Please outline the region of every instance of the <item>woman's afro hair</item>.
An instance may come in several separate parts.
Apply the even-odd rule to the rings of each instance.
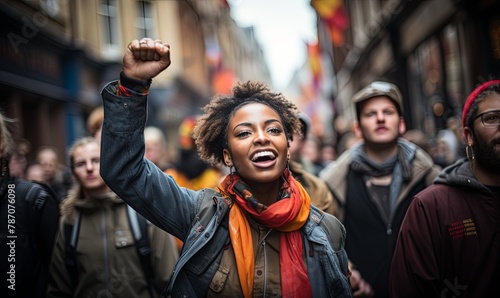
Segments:
[[[253,103],[262,103],[272,108],[280,117],[287,137],[290,141],[294,133],[301,135],[301,125],[298,115],[298,110],[294,103],[288,100],[280,93],[273,93],[265,83],[254,81],[248,81],[244,82],[237,82],[232,89],[232,94],[228,95],[221,94],[214,96],[210,102],[203,109],[204,113],[198,120],[193,132],[193,135],[200,158],[211,164],[223,163],[223,149],[228,148],[227,141],[227,128],[229,121],[236,110],[244,104]]]

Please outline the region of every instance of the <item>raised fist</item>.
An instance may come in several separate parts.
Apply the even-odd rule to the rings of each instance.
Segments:
[[[164,43],[160,40],[153,40],[150,38],[143,38],[140,40],[133,40],[128,45],[123,58],[123,67],[124,75],[129,78],[144,81],[146,81],[155,77],[169,66],[171,62],[170,57],[170,45]]]

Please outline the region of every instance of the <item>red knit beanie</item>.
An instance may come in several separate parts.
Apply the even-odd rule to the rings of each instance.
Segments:
[[[492,80],[486,82],[482,84],[478,87],[468,96],[463,108],[462,123],[463,127],[465,127],[467,114],[470,108],[477,98],[478,95],[493,84],[500,84],[500,80]]]

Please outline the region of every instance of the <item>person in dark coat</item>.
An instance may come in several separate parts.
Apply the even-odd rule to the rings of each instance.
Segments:
[[[339,206],[334,214],[344,223],[348,236],[346,240],[346,250],[352,263],[374,290],[374,298],[388,298],[389,272],[395,245],[400,226],[409,204],[414,195],[432,183],[433,179],[438,175],[440,168],[436,167],[432,159],[424,150],[402,138],[406,130],[403,114],[403,98],[397,86],[389,82],[375,81],[363,88],[353,96],[352,101],[357,115],[358,123],[355,132],[359,140],[320,173],[320,177],[327,182]]]
[[[0,297],[16,297],[23,298],[28,297],[41,298],[45,297],[49,266],[51,260],[54,240],[58,230],[59,215],[58,202],[51,190],[45,185],[10,176],[8,165],[10,157],[14,150],[14,143],[8,125],[11,121],[0,112],[0,273]]]
[[[500,238],[498,234],[500,213],[500,80],[493,80],[482,84],[469,95],[464,106],[462,122],[467,143],[466,148],[467,158],[462,159],[444,169],[431,186],[416,195],[408,210],[400,230],[390,273],[390,291],[393,298],[432,297],[500,297],[500,288],[498,284],[500,273]]]

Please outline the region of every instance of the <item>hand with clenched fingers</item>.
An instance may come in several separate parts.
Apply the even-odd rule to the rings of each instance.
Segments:
[[[171,64],[170,55],[170,45],[162,42],[161,40],[154,40],[150,38],[143,38],[140,40],[133,40],[128,45],[123,58],[123,72],[126,77],[137,80],[146,81],[155,77],[164,70]]]

